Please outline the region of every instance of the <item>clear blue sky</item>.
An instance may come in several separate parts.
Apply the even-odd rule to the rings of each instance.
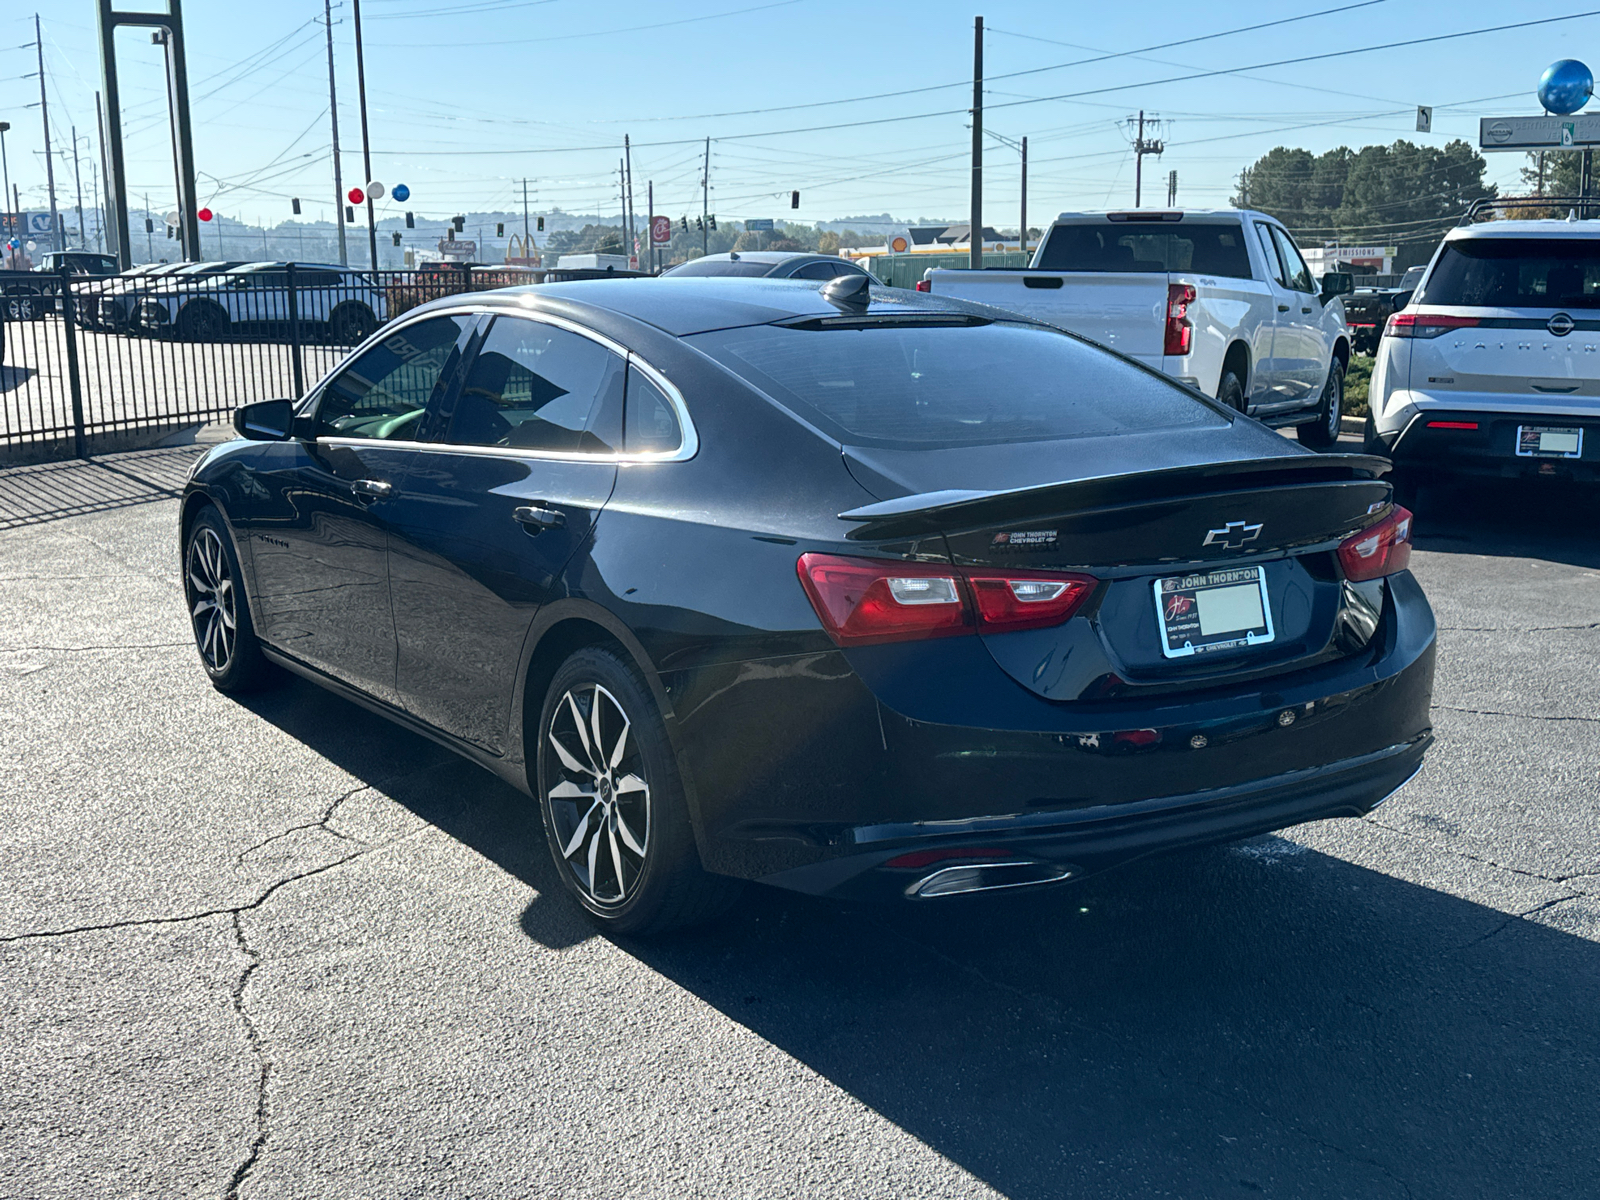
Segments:
[[[1176,0],[1113,4],[693,0],[677,6],[626,0],[600,5],[567,0],[365,0],[363,16],[375,176],[410,185],[419,215],[518,207],[525,175],[537,209],[616,213],[616,167],[625,132],[634,139],[635,208],[645,209],[644,182],[654,179],[658,212],[698,212],[701,138],[712,137],[712,210],[725,219],[766,216],[812,221],[888,211],[900,217],[961,217],[967,210],[972,17],[981,10],[987,22],[987,126],[1005,136],[1030,136],[1030,224],[1066,208],[1132,203],[1133,164],[1124,119],[1139,108],[1162,117],[1167,153],[1147,162],[1147,200],[1164,201],[1166,172],[1177,170],[1181,204],[1225,205],[1239,169],[1278,143],[1319,150],[1409,137],[1438,145],[1459,136],[1475,143],[1479,115],[1538,111],[1533,92],[1542,68],[1561,56],[1600,63],[1600,16],[1447,42],[1171,83],[1174,77],[1587,10],[1584,0],[1549,5],[1389,0],[1271,28],[1092,63],[1064,64],[1332,8],[1330,0],[1212,5]],[[187,0],[191,87],[202,200],[230,217],[276,224],[299,195],[307,216],[331,216],[333,192],[321,0]],[[77,123],[87,205],[99,66],[90,0],[53,0],[42,7],[59,204],[73,203],[69,126]],[[126,31],[120,39],[131,192],[166,210],[174,197],[160,54],[144,32]],[[44,176],[31,12],[13,0],[0,9],[0,102],[11,172],[27,208],[43,208]],[[362,176],[350,3],[333,5],[345,186]],[[991,224],[1016,224],[1017,154],[990,142],[985,215]],[[1514,183],[1520,155],[1490,155],[1491,179]],[[1434,133],[1413,133],[1416,104],[1435,105]],[[791,188],[803,191],[799,212],[788,209]]]

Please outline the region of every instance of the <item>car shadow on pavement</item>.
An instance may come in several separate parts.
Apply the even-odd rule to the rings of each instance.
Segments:
[[[1600,1110],[1600,949],[1592,941],[1269,837],[1241,845],[1159,857],[1058,889],[1009,897],[877,906],[835,904],[752,885],[733,914],[715,925],[652,942],[613,938],[616,945],[987,1184],[1009,1197],[1188,1195],[1494,1196],[1600,1194],[1593,1114]],[[532,803],[512,788],[428,742],[301,681],[249,700],[253,710],[525,883],[536,893],[520,917],[526,936],[557,949],[597,936],[555,878]],[[838,1131],[818,1130],[816,1153],[825,1158]]]
[[[1600,568],[1600,536],[1591,515],[1600,496],[1600,486],[1541,480],[1480,480],[1460,479],[1422,485],[1414,500],[1416,548],[1502,557],[1531,558],[1589,568]]]

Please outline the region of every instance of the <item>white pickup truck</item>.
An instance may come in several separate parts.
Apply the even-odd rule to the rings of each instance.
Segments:
[[[1351,275],[1331,272],[1316,283],[1288,231],[1270,217],[1253,211],[1142,210],[1060,214],[1025,271],[931,269],[917,289],[999,307],[1062,327],[1162,371],[1272,425],[1297,425],[1300,440],[1312,446],[1330,446],[1339,436],[1344,374],[1350,360],[1351,340],[1340,297],[1354,289]]]

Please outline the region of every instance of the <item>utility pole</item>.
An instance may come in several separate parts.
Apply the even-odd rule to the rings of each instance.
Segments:
[[[625,135],[625,143],[626,193],[627,233],[630,262],[637,259],[639,249],[637,239],[635,216],[633,202],[631,166],[631,143],[629,135]]]
[[[81,169],[78,151],[78,142],[75,125],[69,126],[72,138],[76,199],[76,210],[80,239],[80,249],[87,249],[84,220],[83,197],[81,182]]]
[[[97,229],[96,248],[97,252],[104,252],[104,241],[105,229],[98,179],[99,171],[97,165],[91,157],[91,174],[93,209],[97,219]]]
[[[8,202],[11,198],[13,193],[9,179],[9,171],[4,148],[4,135],[11,127],[9,122],[0,121],[0,172],[3,172],[4,192],[0,197],[0,204]],[[15,232],[20,235],[22,231],[19,227]]]
[[[371,267],[375,272],[378,268],[374,200],[370,193],[370,183],[373,178],[368,131],[368,120],[365,96],[363,48],[361,29],[360,0],[352,0],[358,79],[358,100],[362,140],[364,179],[363,187],[366,192],[366,199]]]
[[[981,269],[983,252],[982,237],[982,137],[983,17],[977,16],[975,22],[973,88],[970,217],[970,249],[969,267],[974,270]]]
[[[702,214],[703,256],[708,253],[708,236],[709,222],[708,199],[709,177],[709,146],[710,140],[707,136],[705,143],[704,171],[702,180],[703,192]]]
[[[348,267],[348,258],[344,217],[345,199],[342,185],[337,114],[337,104],[334,65],[334,48],[331,27],[331,0],[325,0],[325,17],[327,44],[333,165],[336,203],[335,207],[340,265]]]
[[[628,234],[625,164],[623,159],[619,158],[618,176],[619,180],[619,195],[620,217],[622,229],[622,239],[624,243],[624,251],[626,255]]]
[[[1020,216],[1021,223],[1020,232],[1020,247],[1024,260],[1023,267],[1028,267],[1027,256],[1028,227],[1026,218],[1027,208],[1027,181],[1028,177],[1027,162],[1027,144],[1028,140],[1025,135],[1021,140],[1021,161]]]
[[[648,270],[652,275],[656,272],[656,253],[653,232],[654,227],[653,220],[654,215],[653,206],[653,181],[647,181],[647,256],[646,260],[649,264]]]
[[[169,120],[173,145],[173,159],[175,175],[175,191],[178,198],[180,251],[184,261],[200,261],[202,256],[198,248],[199,236],[198,231],[192,240],[188,234],[188,215],[184,211],[184,193],[181,167],[179,161],[178,136],[176,122]],[[152,35],[152,43],[163,45],[170,110],[176,103],[176,95],[173,87],[172,62],[167,30],[161,29]]]
[[[1160,155],[1164,149],[1164,143],[1158,139],[1146,139],[1144,135],[1146,120],[1144,111],[1140,110],[1137,117],[1137,135],[1133,146],[1136,160],[1135,208],[1140,207],[1142,202],[1142,158],[1147,155]],[[1150,123],[1153,128],[1160,123],[1158,118],[1151,118]]]
[[[105,237],[105,251],[114,254],[120,254],[120,248],[117,244],[110,211],[111,201],[111,178],[106,148],[103,105],[100,92],[96,91],[97,122],[100,150],[100,173],[105,174],[107,178],[108,190],[105,198],[106,202],[102,208],[98,195],[98,182],[96,182],[96,206],[99,213],[100,225]]]
[[[1168,190],[1167,203],[1168,207],[1176,207],[1177,183],[1177,171],[1173,170],[1169,172],[1168,183]]]
[[[148,194],[145,194],[144,199],[146,230],[147,234],[147,256],[150,262],[155,262],[153,250],[153,225]]]
[[[53,157],[49,127],[45,77],[39,16],[36,12],[35,21],[41,101],[41,109],[47,177],[47,184],[51,223],[51,250],[65,250],[64,237],[60,246],[56,244],[58,233],[59,220],[57,212],[53,170]]]
[[[533,257],[531,250],[531,237],[528,206],[528,182],[525,176],[523,182],[524,204],[524,255],[529,258]]]

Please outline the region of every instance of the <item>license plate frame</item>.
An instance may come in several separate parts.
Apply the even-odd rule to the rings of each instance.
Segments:
[[[1582,454],[1584,429],[1580,427],[1527,426],[1520,424],[1517,428],[1516,456],[1521,457],[1556,459],[1578,459]],[[1545,447],[1544,442],[1547,435],[1565,438],[1576,438],[1572,448]]]
[[[1275,639],[1265,566],[1253,565],[1212,570],[1159,578],[1152,584],[1162,655],[1169,660],[1264,645]],[[1227,597],[1216,596],[1213,605],[1225,613],[1251,598],[1244,590],[1252,585],[1259,600],[1260,622],[1204,634],[1201,593],[1231,592]]]

